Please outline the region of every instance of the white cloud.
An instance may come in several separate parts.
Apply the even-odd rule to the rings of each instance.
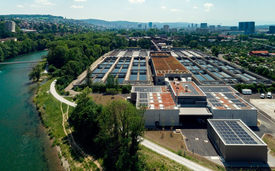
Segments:
[[[36,0],[34,1],[38,4],[45,5],[57,5],[53,3],[48,1],[49,0]]]
[[[191,0],[186,0],[184,1],[189,2]]]
[[[16,7],[21,8],[25,7],[22,5],[17,5]]]
[[[198,9],[198,7],[196,6],[194,6],[193,9]]]
[[[214,8],[214,4],[212,3],[205,3],[204,6],[206,9],[205,11],[208,12],[213,8]]]
[[[88,0],[86,0],[73,0],[76,2],[84,2]]]
[[[144,0],[127,0],[131,3],[144,3],[146,1]]]
[[[174,12],[178,12],[180,10],[176,9],[171,9],[170,11]]]
[[[126,10],[132,10],[132,8],[131,7],[127,7]]]
[[[40,6],[35,4],[31,4],[30,7],[33,7],[38,8],[42,6]]]
[[[166,9],[168,7],[162,6],[161,9]]]
[[[79,9],[80,8],[84,8],[83,4],[82,6],[80,6],[72,5],[71,8]]]

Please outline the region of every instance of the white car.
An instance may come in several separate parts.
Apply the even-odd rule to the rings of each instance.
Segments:
[[[262,92],[260,96],[263,100],[265,98],[265,94],[263,93]]]
[[[268,92],[267,94],[267,98],[272,99],[273,97],[271,93],[272,92]]]

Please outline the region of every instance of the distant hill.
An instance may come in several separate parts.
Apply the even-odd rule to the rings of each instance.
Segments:
[[[63,17],[61,16],[45,15],[37,14],[12,14],[8,15],[0,15],[0,18],[36,18],[51,19],[63,19]]]
[[[139,23],[142,24],[142,28],[145,28],[145,24],[148,28],[149,23],[132,22],[128,21],[108,21],[96,19],[83,19],[85,20],[80,20],[91,24],[92,24],[109,28],[137,28]],[[171,27],[169,28],[185,27],[189,27],[187,26],[192,24],[191,23],[181,22],[162,23],[159,22],[152,22],[154,23],[152,24],[157,26],[157,28],[162,28],[164,24],[165,25],[169,25]]]

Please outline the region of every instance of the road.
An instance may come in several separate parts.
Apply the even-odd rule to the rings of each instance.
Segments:
[[[73,107],[76,107],[77,105],[76,103],[72,102],[69,101],[64,98],[57,93],[55,88],[56,82],[58,80],[54,80],[51,84],[50,89],[51,94],[58,100],[61,102]]]
[[[178,163],[187,167],[195,171],[212,171],[209,169],[204,167],[193,162],[170,151],[151,142],[145,139],[142,139],[144,140],[140,143],[144,146],[160,154],[173,160]]]
[[[142,138],[143,140],[140,144],[160,154],[173,160],[178,163],[183,165],[195,171],[210,171],[210,169],[208,169],[200,165],[188,160],[187,159],[169,151],[147,140]],[[65,99],[56,92],[55,88],[56,80],[55,80],[51,83],[50,90],[51,94],[58,100],[61,102],[73,107],[75,107],[78,105]]]

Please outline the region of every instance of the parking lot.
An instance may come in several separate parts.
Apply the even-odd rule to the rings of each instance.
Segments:
[[[207,133],[207,129],[181,129],[182,133],[186,138],[186,144],[189,151],[195,151],[193,152],[202,156],[218,156],[217,152],[208,138]]]

